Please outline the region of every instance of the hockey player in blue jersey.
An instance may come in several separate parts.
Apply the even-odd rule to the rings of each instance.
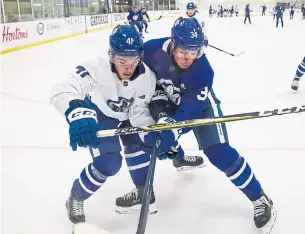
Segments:
[[[249,24],[251,24],[251,20],[250,15],[251,11],[250,8],[250,4],[247,4],[245,8],[245,15],[244,24],[246,24],[246,21],[248,18]]]
[[[142,20],[143,22],[143,16],[141,11],[139,11],[137,6],[133,6],[133,7],[129,12],[129,16],[128,14],[127,19],[129,23],[129,24],[134,25],[137,27],[141,35],[143,36],[143,25]]]
[[[157,89],[154,96],[151,101],[150,106],[151,113],[157,122],[172,122],[193,119],[220,117],[223,115],[220,106],[220,101],[217,99],[213,90],[213,84],[214,72],[206,56],[203,52],[204,44],[204,36],[197,20],[190,18],[184,18],[180,17],[175,22],[172,28],[170,37],[151,40],[145,43],[144,48],[145,53],[144,60],[147,65],[155,72],[157,79]],[[234,185],[244,193],[253,204],[254,208],[254,219],[256,227],[264,229],[265,233],[271,230],[276,218],[276,211],[273,207],[273,203],[270,198],[266,195],[248,163],[229,143],[225,124],[217,124],[207,126],[197,127],[190,129],[186,129],[172,130],[176,134],[181,135],[191,130],[193,131],[200,147],[213,165],[223,172]],[[132,207],[132,200],[137,201],[141,198],[136,190],[118,199],[122,204],[124,200],[130,200],[128,208]],[[184,154],[179,148],[178,153],[178,158],[173,161],[179,160],[179,156]],[[151,203],[155,203],[155,196],[152,197]]]
[[[296,71],[295,77],[292,82],[291,87],[293,90],[297,90],[299,87],[299,83],[302,76],[304,75],[305,71],[305,56],[302,61],[298,66],[297,70]]]
[[[283,13],[285,10],[283,6],[281,5],[277,5],[276,8],[276,29],[278,26],[280,20],[281,22],[282,28],[284,27],[283,18]]]
[[[295,9],[296,5],[295,4],[291,6],[290,11],[290,19],[293,19],[294,17]]]
[[[198,11],[196,6],[195,3],[191,2],[189,2],[186,7],[186,13],[184,17],[188,18],[195,18],[200,24],[202,28],[203,33],[205,37],[204,39],[204,43],[205,47],[207,47],[209,43],[208,44],[208,39],[207,34],[206,25],[199,15],[199,11]]]

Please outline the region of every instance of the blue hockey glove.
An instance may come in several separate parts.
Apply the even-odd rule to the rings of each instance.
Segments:
[[[162,160],[163,159],[167,159],[167,152],[171,150],[171,148],[175,143],[175,136],[173,132],[169,130],[164,130],[166,131],[158,132],[153,132],[149,133],[144,137],[144,141],[147,146],[151,148],[153,148],[157,141],[160,141],[160,145],[156,153],[158,154],[158,158]]]
[[[153,147],[156,143],[156,141],[160,141],[160,145],[157,152],[159,160],[168,159],[174,159],[178,157],[178,153],[175,147],[173,146],[177,145],[177,140],[179,136],[178,131],[176,130],[165,130],[161,132],[152,132],[145,136],[144,139],[145,144],[149,147]],[[158,123],[166,123],[177,122],[173,119],[168,117],[164,117],[159,119]]]
[[[70,103],[70,107],[66,110],[65,115],[66,115],[66,119],[69,124],[70,145],[73,151],[77,151],[77,147],[97,146],[99,142],[98,138],[97,138],[96,134],[99,129],[99,125],[97,123],[97,115],[95,110],[88,106],[84,101],[80,100],[74,100]]]

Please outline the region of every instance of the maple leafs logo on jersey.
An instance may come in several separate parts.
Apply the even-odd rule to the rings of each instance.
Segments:
[[[160,79],[158,82],[158,84],[162,86],[167,95],[169,99],[177,105],[179,105],[180,101],[180,88],[176,87],[171,80],[167,79]]]
[[[175,70],[175,68],[172,64],[169,68],[169,72],[174,72]]]
[[[109,99],[107,100],[107,104],[113,111],[118,112],[128,112],[129,107],[131,106],[134,101],[134,98],[132,98],[128,99],[123,97],[119,97],[117,102]]]

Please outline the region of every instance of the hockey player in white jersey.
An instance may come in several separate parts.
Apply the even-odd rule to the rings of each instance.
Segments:
[[[198,22],[199,22],[202,27],[202,30],[204,34],[204,46],[207,47],[208,45],[208,39],[206,30],[206,26],[204,22],[199,15],[199,12],[195,9],[197,9],[196,5],[192,2],[189,2],[186,7],[187,8],[186,15],[183,17],[190,18],[196,18]]]
[[[121,125],[137,126],[150,125],[155,123],[150,114],[148,105],[155,92],[156,80],[155,74],[142,62],[143,54],[143,42],[141,36],[133,25],[119,25],[113,29],[110,40],[109,60],[100,58],[93,60],[86,61],[80,65],[61,82],[53,87],[50,101],[59,112],[64,115],[69,125],[70,145],[75,152],[78,147],[88,147],[93,160],[81,172],[79,177],[73,183],[70,196],[66,203],[68,213],[70,221],[75,224],[85,222],[83,203],[103,185],[107,178],[113,176],[120,170],[122,161],[120,141],[118,136],[102,138],[97,138],[96,134],[98,130],[114,129]],[[156,140],[161,140],[161,152],[168,152],[176,139],[173,131],[165,131],[158,133],[149,133],[143,137],[142,153],[140,157],[133,157],[131,162],[127,162],[128,166],[138,170],[149,165],[151,150]],[[141,141],[138,134],[130,136],[125,144],[133,145],[133,140]],[[147,177],[142,173],[141,177]]]

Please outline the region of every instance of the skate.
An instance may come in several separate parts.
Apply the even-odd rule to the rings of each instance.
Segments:
[[[70,221],[74,224],[76,224],[85,222],[85,216],[83,206],[83,201],[79,201],[73,198],[71,194],[70,196],[66,202],[66,209],[67,209]]]
[[[260,229],[262,234],[270,234],[276,220],[277,215],[277,211],[274,209],[272,200],[262,191],[261,192],[261,196],[258,200],[254,201],[253,200],[254,208],[254,220],[256,227]]]
[[[173,164],[177,171],[186,171],[204,167],[205,165],[203,158],[199,156],[190,156],[186,155],[182,158],[174,159],[173,162]]]
[[[293,80],[292,85],[291,83],[291,88],[294,90],[298,90],[299,86],[300,77],[299,79],[299,77],[295,77]]]
[[[121,197],[116,198],[116,207],[117,205],[116,212],[122,214],[138,213],[141,209],[143,193],[144,193],[144,186],[138,186],[138,187],[134,189],[130,192]],[[149,209],[149,214],[153,214],[157,213],[157,210],[155,204],[155,196],[153,191],[152,191],[150,204]]]

